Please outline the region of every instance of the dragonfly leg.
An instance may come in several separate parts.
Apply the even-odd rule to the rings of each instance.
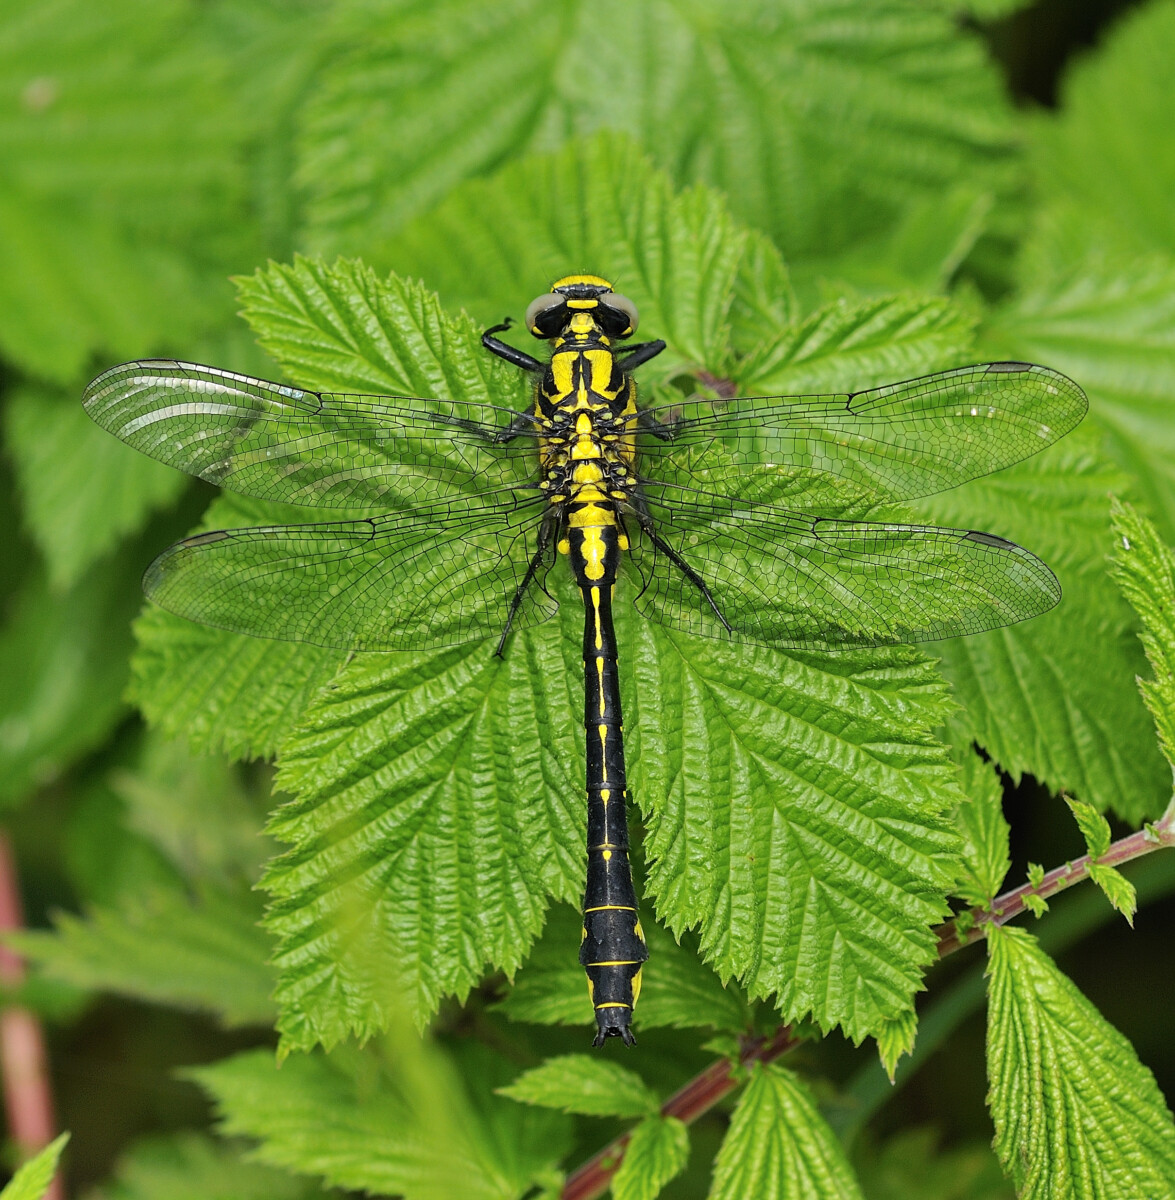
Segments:
[[[664,553],[670,560],[700,592],[726,631],[733,634],[733,629],[718,606],[702,576],[688,564],[680,554],[656,532],[653,519],[641,497],[633,496],[629,502],[641,528],[656,549]]]
[[[554,510],[547,510],[539,527],[536,549],[531,559],[523,580],[514,593],[505,625],[495,652],[495,657],[502,658],[507,637],[526,593],[548,553],[556,524]]]
[[[662,339],[638,344],[626,348],[617,354],[617,361],[622,370],[627,372],[635,369],[662,352],[666,347],[666,343]]]
[[[513,365],[529,372],[541,372],[546,368],[544,364],[530,355],[492,336],[509,328],[514,323],[508,316],[505,321],[486,330],[482,335],[481,342],[486,349]]]
[[[539,424],[532,414],[519,413],[505,428],[499,430],[494,436],[492,440],[494,444],[504,444],[525,433],[536,433]]]
[[[656,419],[646,410],[641,410],[638,414],[637,418],[640,429],[654,436],[663,441],[672,441],[676,435],[676,431],[673,425],[664,423]]]

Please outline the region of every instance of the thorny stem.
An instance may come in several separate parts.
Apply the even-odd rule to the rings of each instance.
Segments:
[[[1045,899],[1088,877],[1091,858],[1087,855],[1048,872],[1037,887],[1026,884],[1000,895],[987,907],[976,907],[963,916],[963,933],[959,930],[960,917],[938,927],[938,956],[942,958],[983,937],[985,925],[1003,925],[1026,910],[1025,897],[1035,894]],[[673,1116],[689,1124],[708,1111],[743,1081],[731,1060],[720,1059],[691,1080],[661,1106],[661,1116]],[[616,1139],[568,1176],[559,1200],[594,1200],[605,1192],[622,1160],[632,1131]],[[1100,865],[1117,866],[1163,847],[1175,847],[1175,799],[1171,803],[1161,820],[1111,844],[1107,852],[1095,861]],[[802,1040],[785,1024],[771,1036],[743,1040],[737,1065],[748,1068],[756,1062],[769,1062],[793,1050]]]
[[[1000,926],[1020,915],[1026,909],[1026,898],[1037,895],[1045,900],[1087,878],[1092,864],[1116,867],[1164,846],[1175,846],[1175,800],[1173,800],[1160,820],[1113,843],[1104,855],[1094,861],[1088,854],[1054,869],[1043,876],[1039,885],[1035,887],[1026,883],[999,896],[988,906],[976,907],[937,928],[939,958],[944,957],[984,936],[987,925]]]
[[[19,1004],[8,1004],[0,1008],[0,1068],[3,1074],[3,1099],[9,1134],[23,1156],[30,1156],[54,1139],[55,1123],[44,1038],[39,1020],[31,1010]],[[18,888],[15,861],[7,835],[0,831],[0,931],[18,930],[23,927],[23,911]],[[7,946],[0,944],[0,985],[8,992],[20,986],[26,977],[23,960]],[[45,1194],[45,1200],[63,1200],[62,1178],[58,1174]]]

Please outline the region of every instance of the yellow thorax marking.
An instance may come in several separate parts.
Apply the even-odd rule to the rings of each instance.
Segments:
[[[573,335],[585,337],[598,329],[597,323],[588,312],[574,312],[568,327]]]
[[[551,369],[556,390],[559,396],[565,396],[570,394],[573,385],[572,380],[572,364],[575,357],[573,353],[556,354],[551,359]]]

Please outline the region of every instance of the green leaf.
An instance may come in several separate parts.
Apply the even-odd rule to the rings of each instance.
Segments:
[[[665,337],[671,345],[642,376],[649,381],[669,378],[688,365],[722,374],[727,370],[727,332],[747,357],[731,369],[741,389],[756,392],[819,392],[846,386],[865,387],[968,361],[972,319],[944,300],[909,295],[884,297],[859,304],[834,303],[799,321],[782,263],[762,238],[735,227],[721,198],[702,190],[674,195],[665,176],[652,169],[629,142],[609,143],[598,140],[571,145],[557,155],[530,158],[508,166],[490,179],[463,183],[435,210],[404,229],[388,256],[399,271],[427,278],[451,303],[460,303],[489,322],[519,308],[521,300],[566,272],[568,262],[589,263],[635,301],[641,314],[641,336]],[[570,198],[566,193],[568,179],[582,180],[582,187]],[[569,227],[568,210],[581,214]]]
[[[0,279],[0,353],[25,371],[58,384],[74,383],[97,352],[123,358],[150,346],[191,337],[200,322],[208,318],[210,307],[186,263],[172,252],[137,245],[117,228],[74,205],[0,192],[0,250],[7,267]]]
[[[1034,121],[1032,147],[1034,174],[1047,205],[1057,198],[1075,206],[1094,226],[1108,227],[1138,253],[1158,249],[1175,254],[1175,220],[1169,200],[1175,185],[1175,161],[1166,132],[1175,120],[1175,100],[1169,86],[1169,65],[1175,50],[1175,11],[1167,4],[1153,4],[1128,15],[1114,25],[1096,55],[1081,56],[1066,75],[1056,117]]]
[[[632,1130],[623,1159],[611,1182],[613,1200],[652,1200],[661,1193],[666,1184],[685,1169],[689,1156],[689,1136],[687,1126],[675,1117],[658,1116],[647,1116]]]
[[[659,1105],[658,1098],[636,1073],[599,1057],[572,1054],[546,1060],[542,1065],[525,1072],[508,1085],[499,1089],[499,1093],[522,1103],[592,1116],[638,1117],[656,1113]]]
[[[13,603],[9,622],[0,633],[0,800],[11,801],[56,777],[75,759],[102,742],[125,711],[121,696],[130,644],[129,621],[138,603],[138,550],[132,547],[96,565],[68,593],[53,592],[38,571],[28,575]]]
[[[147,1139],[138,1142],[120,1162],[115,1173],[115,1181],[94,1194],[94,1200],[157,1200],[165,1196],[170,1200],[322,1200],[323,1192],[318,1184],[263,1165],[244,1161],[240,1148],[193,1133]]]
[[[597,138],[573,143],[557,154],[531,157],[511,164],[488,180],[473,180],[459,187],[439,207],[398,234],[385,256],[401,274],[420,274],[451,303],[464,305],[487,321],[500,321],[505,311],[519,316],[528,299],[581,263],[608,278],[638,305],[641,338],[665,337],[670,346],[643,377],[663,379],[687,365],[721,369],[727,352],[728,322],[736,279],[740,277],[744,320],[761,320],[787,296],[768,297],[762,292],[765,270],[778,285],[783,265],[769,260],[762,239],[748,241],[748,232],[736,225],[722,196],[701,187],[678,193],[630,140]],[[746,252],[745,279],[737,275]]]
[[[1056,791],[1067,790],[1100,808],[1111,808],[1128,822],[1158,813],[1168,772],[1157,751],[1146,714],[1130,683],[1141,666],[1128,611],[1106,573],[1105,556],[1108,493],[1128,485],[1122,474],[1096,455],[1097,439],[1087,423],[1045,452],[998,474],[917,503],[916,512],[934,523],[983,529],[1019,542],[1043,558],[1058,575],[1064,595],[1059,607],[1031,622],[934,645],[963,709],[959,736],[977,743],[1014,779],[1028,772]]]
[[[748,1085],[739,1100],[715,1164],[711,1200],[741,1200],[752,1196],[759,1200],[806,1200],[814,1196],[835,1200],[860,1200],[861,1193],[841,1146],[819,1112],[807,1087],[795,1074],[775,1064],[755,1064]]]
[[[486,352],[480,343],[481,330],[464,314],[454,319],[442,309],[433,290],[394,275],[384,280],[359,260],[339,260],[332,264],[297,256],[291,265],[274,263],[236,281],[243,312],[259,342],[302,386],[339,391],[384,393],[490,403],[517,409],[526,405],[530,393],[522,373]]]
[[[903,207],[899,221],[880,235],[849,246],[839,252],[802,261],[796,269],[796,287],[803,295],[826,293],[830,290],[861,291],[869,293],[894,292],[913,287],[926,292],[942,292],[984,231],[993,202],[993,195],[969,183],[954,182],[944,194],[913,201]]]
[[[548,893],[569,900],[582,890],[583,820],[575,712],[579,652],[555,623],[519,636],[504,660],[494,658],[490,644],[473,643],[429,654],[357,657],[306,712],[300,730],[284,744],[278,786],[300,797],[277,812],[269,832],[295,847],[271,864],[263,883],[274,898],[267,925],[279,937],[281,1027],[289,1047],[332,1043],[352,1031],[364,1037],[384,1027],[392,1004],[405,1002],[418,1021],[427,1020],[445,994],[465,995],[491,963],[512,975],[542,924]],[[566,620],[577,622],[573,607],[565,606]],[[519,728],[538,734],[518,741]],[[493,751],[509,744],[509,756]]]
[[[1111,833],[1109,825],[1105,818],[1090,805],[1067,796],[1064,798],[1082,833],[1089,856],[1096,860],[1106,853],[1111,843]]]
[[[918,1020],[915,1012],[911,1010],[890,1021],[876,1033],[879,1060],[889,1079],[892,1084],[897,1066],[902,1057],[912,1053],[916,1040]]]
[[[8,939],[53,979],[89,989],[103,990],[176,1007],[213,1012],[226,1025],[272,1025],[274,1017],[273,974],[266,962],[272,945],[259,926],[260,904],[251,892],[231,893],[205,888],[194,899],[181,890],[158,887],[151,892],[124,900],[118,908],[96,908],[84,918],[65,913],[56,914],[53,932],[31,931],[10,935]]]
[[[1039,948],[1034,938],[1020,929],[989,928],[989,1001],[987,1057],[990,1084],[989,1103],[996,1129],[995,1147],[1022,1200],[1134,1200],[1138,1197],[1168,1195],[1175,1189],[1175,1126],[1150,1071],[1140,1063],[1131,1044],[1109,1024]]]
[[[1175,555],[1160,538],[1154,524],[1143,517],[1131,506],[1115,503],[1112,510],[1116,541],[1112,561],[1112,573],[1115,581],[1133,608],[1141,624],[1140,637],[1154,676],[1153,680],[1138,680],[1139,689],[1155,724],[1163,753],[1175,772]]]
[[[131,665],[130,698],[138,704],[150,724],[172,739],[183,739],[194,752],[222,752],[234,758],[272,757],[283,738],[297,725],[312,697],[332,680],[346,656],[341,652],[303,644],[250,638],[188,621],[149,604],[134,625],[137,646]],[[227,495],[220,497],[205,514],[199,530],[306,520],[310,510],[274,505]]]
[[[1003,790],[1001,780],[993,765],[983,760],[967,746],[957,756],[961,769],[961,788],[967,800],[956,811],[956,823],[964,838],[962,857],[963,869],[955,893],[971,906],[990,907],[1010,868],[1009,826],[1003,815],[1002,802]]]
[[[511,157],[601,129],[635,135],[679,183],[701,181],[729,192],[741,218],[771,233],[789,255],[826,249],[886,225],[904,203],[936,195],[962,174],[987,187],[1008,187],[1012,128],[998,80],[977,38],[960,33],[950,14],[895,0],[871,9],[868,22],[840,0],[796,0],[784,6],[759,3],[737,8],[707,0],[688,5],[656,0],[635,9],[612,0],[586,8],[552,8],[531,0],[512,0],[492,21],[472,20],[465,0],[422,6],[361,9],[347,29],[353,49],[331,61],[307,110],[301,149],[301,178],[307,189],[310,234],[318,248],[349,252],[390,240],[408,217],[432,207],[460,181],[485,173]]]
[[[985,342],[1002,354],[1048,364],[1076,379],[1089,395],[1091,407],[1087,421],[1101,438],[1103,448],[1132,480],[1132,490],[1144,501],[1166,539],[1175,540],[1175,426],[1170,419],[1170,396],[1175,390],[1175,260],[1159,257],[1102,260],[1098,254],[1076,259],[1070,247],[1065,275],[1038,281],[1028,277],[1022,293],[994,314]]]
[[[183,875],[195,882],[255,882],[264,861],[274,850],[261,834],[265,813],[272,804],[265,777],[248,788],[242,772],[219,757],[190,755],[184,744],[149,735],[144,742],[136,767],[118,769],[110,774],[110,785],[125,805],[125,825],[155,845]]]
[[[1123,915],[1129,924],[1133,927],[1133,918],[1137,908],[1137,898],[1135,886],[1115,868],[1111,866],[1094,863],[1089,866],[1089,877],[1103,891],[1113,907]]]
[[[679,944],[672,935],[646,917],[642,922],[654,967],[642,973],[642,987],[636,1019],[636,1029],[705,1027],[736,1032],[746,1029],[750,1011],[740,989],[732,982],[724,986],[712,969],[700,961],[690,938],[688,944]],[[498,1009],[516,1022],[581,1025],[584,1018],[585,976],[574,955],[568,952],[580,935],[582,918],[567,905],[552,906],[543,933]]]
[[[149,723],[170,737],[184,738],[194,751],[223,752],[234,758],[272,757],[281,741],[298,722],[314,694],[330,683],[344,656],[339,652],[301,644],[262,640],[201,626],[150,605],[133,625],[138,644],[131,662],[132,674],[129,696],[142,710]],[[210,512],[214,516],[227,510],[216,504]]]
[[[408,1200],[450,1200],[454,1195],[476,1200],[513,1200],[551,1170],[567,1147],[568,1119],[559,1114],[526,1109],[487,1093],[502,1080],[503,1064],[476,1047],[462,1074],[473,1094],[465,1092],[452,1063],[439,1051],[404,1033],[385,1054],[336,1051],[331,1055],[294,1056],[277,1067],[270,1052],[255,1051],[187,1072],[213,1096],[223,1132],[259,1139],[255,1160],[323,1178],[338,1187],[404,1196]]]
[[[739,389],[755,393],[809,394],[860,388],[911,378],[938,369],[971,361],[972,319],[947,300],[912,295],[880,297],[854,304],[838,299],[788,328],[736,367]]]
[[[699,927],[702,953],[723,979],[736,976],[753,999],[774,994],[785,1021],[811,1015],[823,1029],[838,1024],[856,1041],[910,1008],[923,966],[935,953],[929,927],[944,914],[943,897],[956,870],[956,840],[944,817],[959,798],[948,761],[927,730],[946,715],[948,700],[925,662],[913,651],[794,655],[745,648],[735,657],[712,642],[669,632],[641,621],[624,606],[617,613],[633,794],[646,812],[647,891],[670,930]]]
[[[72,586],[93,562],[115,547],[122,538],[141,529],[151,511],[171,504],[187,486],[183,476],[133,451],[95,426],[74,398],[32,389],[20,389],[8,398],[6,414],[6,443],[14,462],[27,527],[47,563],[50,585],[59,590]]]
[[[7,1186],[0,1193],[0,1200],[42,1200],[54,1177],[62,1150],[71,1135],[63,1133],[43,1149],[33,1158],[21,1166]]]

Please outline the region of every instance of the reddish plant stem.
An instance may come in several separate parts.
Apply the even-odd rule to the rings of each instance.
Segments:
[[[1002,925],[1024,912],[1026,896],[1037,895],[1045,899],[1088,877],[1091,858],[1087,855],[1048,872],[1037,887],[1026,884],[1000,895],[987,907],[971,908],[964,921],[965,933],[958,930],[959,917],[938,927],[938,957],[944,957],[984,937],[984,925]],[[690,1124],[742,1083],[729,1059],[718,1060],[686,1084],[661,1107],[661,1115],[676,1117]],[[631,1136],[631,1130],[616,1139],[567,1177],[560,1200],[594,1200],[605,1192],[621,1162]],[[1175,847],[1175,800],[1161,819],[1152,825],[1116,841],[1096,862],[1100,865],[1117,866],[1163,847]],[[780,1026],[772,1036],[743,1040],[738,1063],[745,1068],[756,1062],[769,1062],[792,1050],[801,1041],[788,1026]]]
[[[692,1123],[742,1082],[730,1059],[721,1059],[692,1079],[662,1105],[660,1112],[664,1117],[675,1117],[687,1123]],[[575,1171],[566,1181],[561,1194],[561,1200],[593,1200],[605,1192],[622,1160],[631,1135],[630,1130],[616,1139]],[[748,1067],[757,1062],[769,1062],[791,1050],[799,1041],[788,1026],[782,1026],[770,1036],[743,1040],[738,1062],[741,1067]]]
[[[9,1134],[23,1156],[30,1156],[52,1141],[56,1131],[46,1049],[40,1022],[34,1013],[23,1005],[9,1004],[0,1009],[0,1069],[3,1075],[3,1096]],[[19,930],[25,925],[14,856],[6,833],[0,832],[0,931]],[[7,992],[16,989],[25,981],[24,961],[12,950],[0,942],[0,983]],[[62,1179],[57,1175],[45,1195],[46,1200],[64,1200]]]
[[[1026,883],[999,896],[987,907],[972,908],[964,915],[962,931],[958,917],[937,927],[938,956],[942,958],[982,938],[988,925],[1002,925],[1025,912],[1027,897],[1038,896],[1045,900],[1087,878],[1092,864],[1116,867],[1159,848],[1175,846],[1175,801],[1159,821],[1112,843],[1106,853],[1095,861],[1088,854],[1049,871],[1037,886]]]

